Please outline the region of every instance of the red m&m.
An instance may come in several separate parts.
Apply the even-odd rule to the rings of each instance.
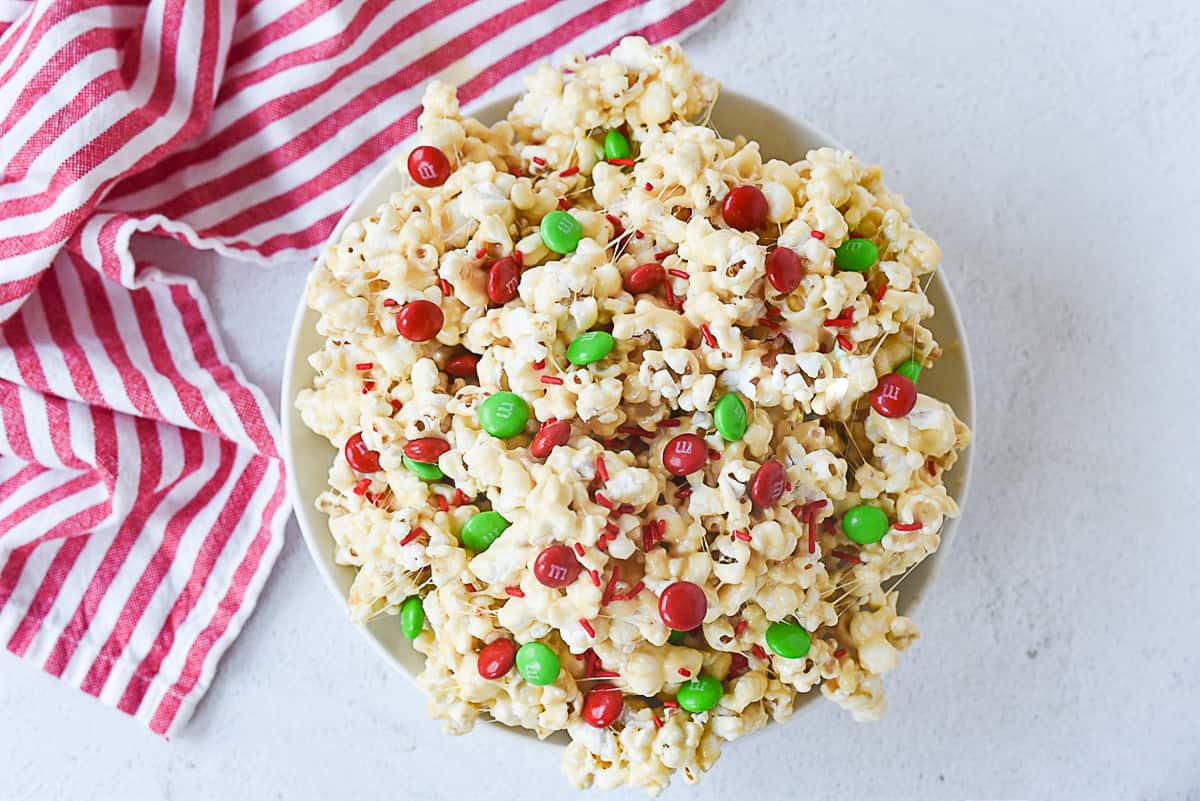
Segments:
[[[649,292],[661,285],[665,278],[666,273],[662,265],[656,262],[651,262],[637,266],[625,276],[623,284],[625,289],[632,294]]]
[[[344,453],[346,460],[353,469],[361,473],[368,473],[380,470],[380,453],[369,448],[364,441],[361,432],[351,436],[344,445]]]
[[[491,302],[498,305],[502,305],[512,300],[517,296],[521,273],[520,269],[513,258],[506,256],[495,261],[489,269],[486,287],[487,294]]]
[[[585,696],[582,711],[582,716],[587,723],[598,728],[604,728],[612,724],[620,715],[623,709],[623,694],[619,689],[609,683],[603,683],[592,688]]]
[[[441,439],[428,437],[409,441],[404,450],[404,454],[414,461],[425,463],[435,463],[439,457],[450,449],[449,443]]]
[[[691,433],[678,435],[668,442],[664,449],[662,458],[664,466],[671,474],[678,476],[685,476],[702,468],[706,462],[708,450],[706,444],[699,436]]]
[[[444,369],[447,374],[453,377],[466,378],[474,378],[477,374],[477,367],[480,359],[479,355],[471,353],[461,353],[450,358],[446,361]]]
[[[738,230],[747,231],[758,229],[764,225],[768,211],[768,204],[764,194],[758,187],[747,185],[732,188],[722,203],[722,217],[729,226]]]
[[[771,460],[761,465],[752,477],[749,488],[749,494],[754,504],[759,507],[768,507],[777,503],[784,493],[786,481],[786,472],[782,463],[776,460]]]
[[[498,639],[486,645],[480,652],[477,659],[477,668],[480,676],[486,679],[497,679],[507,674],[514,665],[517,647],[512,639]]]
[[[451,166],[448,159],[443,151],[436,147],[426,145],[415,148],[410,154],[407,161],[407,166],[410,176],[419,184],[426,187],[433,187],[442,185],[449,177],[451,173]]]
[[[781,293],[790,293],[799,286],[804,276],[804,268],[798,255],[789,248],[780,246],[773,249],[767,256],[765,266],[766,276],[771,286]]]
[[[702,588],[692,582],[678,581],[665,588],[660,595],[659,602],[660,617],[669,628],[681,631],[691,630],[701,625],[707,612],[707,598]]]
[[[896,373],[891,373],[880,378],[876,388],[870,392],[870,404],[882,416],[890,418],[898,418],[907,415],[915,405],[917,398],[917,392],[915,384],[906,376]]]
[[[547,547],[539,553],[534,562],[533,572],[538,581],[545,586],[553,588],[559,588],[567,586],[578,578],[582,568],[571,548],[563,544],[559,543]]]
[[[537,458],[546,458],[554,448],[567,442],[570,435],[570,422],[566,420],[544,422],[535,436],[530,446],[531,455]]]
[[[435,337],[441,329],[444,322],[444,316],[440,307],[431,301],[423,299],[419,299],[407,303],[396,316],[396,328],[399,334],[409,340],[420,342],[427,341]]]

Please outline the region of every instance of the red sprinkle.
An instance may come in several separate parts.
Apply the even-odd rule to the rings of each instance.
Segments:
[[[590,578],[595,587],[601,587],[601,582],[599,574],[597,570],[591,568],[588,572]]]
[[[877,303],[880,302],[886,293],[889,287],[887,283],[884,281],[876,291],[873,298]]]
[[[748,621],[740,620],[734,628],[734,632],[735,636],[739,636],[745,631],[748,626]]]
[[[605,214],[605,219],[608,221],[614,226],[615,230],[614,236],[619,236],[623,231],[623,224],[619,218],[611,214]]]
[[[608,481],[609,477],[605,463],[603,454],[597,455],[596,464],[596,474],[600,481],[605,483]]]
[[[607,162],[611,164],[622,166],[632,166],[636,163],[633,159],[629,158],[617,158],[615,159],[608,159]]]
[[[614,506],[611,500],[598,491],[595,495],[595,502],[600,505],[611,510],[615,507]]]
[[[737,530],[732,533],[737,539],[749,542],[753,540],[750,534],[744,530]]]
[[[532,366],[535,370],[540,370],[544,369],[546,365],[546,361],[544,358],[533,363]]]
[[[838,648],[833,653],[833,658],[838,659],[846,655],[847,651],[845,648]]]
[[[614,565],[613,572],[605,586],[601,602],[602,605],[607,603],[613,598],[613,591],[619,579],[619,566]]]
[[[657,521],[657,526],[658,534],[660,538],[664,537],[665,535],[667,524],[665,519],[661,519]]]
[[[664,724],[657,714],[652,715],[652,720],[656,728],[661,729]]]
[[[436,497],[438,506],[441,512],[448,512],[448,504],[446,499],[442,494],[438,494],[434,497]]]
[[[682,421],[677,418],[667,418],[657,424],[657,428],[672,428],[682,425]]]
[[[599,678],[612,678],[619,677],[619,673],[613,671],[601,670],[595,670],[592,675]]]
[[[521,598],[525,597],[525,593],[518,587],[506,587],[505,590],[506,594],[510,596],[515,597]]]
[[[915,521],[911,523],[895,523],[890,527],[899,532],[908,532],[921,530],[925,525],[919,521]]]
[[[457,488],[455,490],[455,497],[454,502],[456,506],[466,504],[470,499],[461,489]]]
[[[515,165],[510,168],[510,173],[516,177],[524,177],[524,174],[520,167]]]
[[[639,230],[637,232],[636,230],[634,235],[636,239],[641,239],[645,236],[643,232]]]
[[[425,533],[424,529],[420,527],[414,529],[399,542],[400,546],[404,546],[410,543]]]
[[[585,551],[584,546],[580,543],[575,543],[573,547],[575,551],[579,557],[583,557],[585,555]]]
[[[561,385],[564,383],[563,379],[555,376],[544,375],[539,378],[543,384],[556,385]]]
[[[669,709],[677,709],[679,706],[677,701],[667,699],[662,702],[662,707]]]
[[[654,258],[656,262],[660,262],[668,256],[673,254],[671,251],[661,251],[654,254]]]
[[[762,646],[758,644],[754,644],[751,650],[758,659],[765,661],[769,658]]]
[[[820,240],[824,240],[825,236],[824,232],[818,230],[811,231],[811,237]]]
[[[633,505],[625,503],[620,505],[614,512],[618,515],[630,514],[635,511],[635,507]]]
[[[677,669],[677,673],[686,678],[690,678],[692,674],[688,669],[681,667]]]
[[[702,323],[699,327],[702,334],[707,344],[711,347],[717,347],[717,342],[707,323]]]
[[[674,307],[676,300],[672,287],[669,281],[664,283],[664,287],[666,299],[669,306]]]
[[[827,319],[823,322],[825,326],[830,327],[849,328],[853,326],[852,309],[844,311],[839,317]]]
[[[683,500],[689,497],[693,494],[693,490],[689,487],[684,487],[677,491],[676,496],[678,499]]]
[[[357,482],[353,489],[354,494],[361,496],[364,495],[371,484],[371,479],[365,478]]]
[[[453,295],[453,290],[447,279],[443,278],[439,278],[439,287],[442,294],[448,297]]]
[[[362,394],[365,395],[369,393],[369,391],[373,389],[375,385],[375,381],[368,380],[363,382],[362,390]]]
[[[388,297],[387,299],[384,299],[383,304],[386,307],[393,307],[399,305],[397,301]]]
[[[374,366],[372,362],[360,362],[355,365],[357,370],[370,370]]]
[[[477,592],[477,589],[473,583],[466,583],[465,588],[470,592]]]
[[[612,521],[608,521],[605,526],[605,530],[610,539],[614,538],[618,535],[620,530],[618,526]]]
[[[836,338],[837,343],[842,349],[848,353],[852,353],[854,349],[854,345],[846,336],[839,334]]]
[[[641,438],[649,438],[653,436],[652,432],[647,432],[639,427],[629,426],[618,427],[617,431],[628,436],[635,436]]]
[[[475,253],[475,258],[480,259],[484,258],[486,256],[487,252],[486,246],[480,246]]]
[[[644,186],[645,191],[649,192],[653,191],[653,187],[652,183],[648,182],[646,182]]]
[[[588,620],[584,618],[580,618],[578,622],[582,628],[586,631],[589,636],[595,638],[596,634],[594,628]]]
[[[621,600],[631,600],[641,593],[645,587],[644,582],[638,581],[632,588],[621,596],[620,595]]]
[[[832,550],[831,555],[843,561],[854,564],[862,564],[862,560],[856,556],[844,551]]]
[[[573,207],[570,201],[564,197],[565,198],[559,198],[558,203],[558,208],[561,210],[568,210]]]
[[[690,280],[690,274],[681,269],[673,268],[666,270],[668,274],[681,279],[686,280]]]
[[[559,174],[560,177],[569,177],[577,174],[581,169],[577,166],[573,166],[563,170]]]
[[[544,158],[538,156],[534,156],[530,159],[533,163],[539,166],[543,166],[547,163]]]

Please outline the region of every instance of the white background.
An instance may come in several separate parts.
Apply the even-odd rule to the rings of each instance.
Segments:
[[[1197,430],[1200,261],[1194,241],[1200,226],[1200,18],[1197,3],[1026,3],[767,2],[733,0],[688,46],[692,59],[730,86],[788,108],[880,164],[941,244],[973,346],[980,409],[973,492],[955,548],[917,615],[923,635],[888,680],[889,714],[879,725],[857,725],[830,703],[810,703],[789,723],[732,745],[696,789],[677,783],[666,798],[1200,798],[1199,436]],[[551,799],[571,793],[558,774],[559,751],[486,727],[460,740],[442,736],[415,688],[389,670],[350,627],[311,565],[292,524],[283,555],[254,615],[189,727],[171,744],[6,654],[0,658],[0,799],[115,798]],[[273,400],[277,396],[285,337],[307,265],[263,269],[172,249],[163,252],[206,287],[233,356]]]

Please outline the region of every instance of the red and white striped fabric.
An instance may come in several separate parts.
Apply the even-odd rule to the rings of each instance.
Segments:
[[[433,0],[421,4],[388,0],[215,0],[0,2],[0,553],[0,639],[9,650],[168,735],[185,721],[215,674],[216,664],[249,615],[281,545],[288,509],[273,410],[225,356],[207,304],[194,282],[132,258],[129,244],[135,234],[168,236],[248,262],[292,261],[312,256],[362,182],[381,169],[414,126],[422,84],[436,76],[459,84],[464,104],[536,61],[571,51],[601,52],[630,32],[655,40],[682,36],[712,14],[723,0]]]

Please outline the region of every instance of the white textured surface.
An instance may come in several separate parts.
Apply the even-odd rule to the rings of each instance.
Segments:
[[[1200,397],[1195,232],[1200,223],[1200,12],[1193,2],[968,4],[733,1],[689,46],[694,61],[732,87],[787,107],[878,162],[939,242],[971,336],[980,398],[973,494],[952,556],[918,613],[921,638],[888,680],[890,712],[882,724],[857,725],[827,702],[808,705],[789,723],[730,746],[698,788],[672,787],[666,798],[1200,798],[1200,621],[1195,602],[1200,551],[1200,433],[1184,415]],[[329,597],[293,528],[258,611],[225,659],[215,686],[182,736],[170,744],[6,654],[0,658],[0,798],[417,798],[425,799],[567,797],[556,751],[486,727],[462,739],[447,738],[425,717],[425,699],[400,676],[389,672]],[[307,265],[259,269],[206,256],[186,260],[210,294],[232,355],[275,398],[289,317]],[[146,247],[174,264],[182,250]]]

